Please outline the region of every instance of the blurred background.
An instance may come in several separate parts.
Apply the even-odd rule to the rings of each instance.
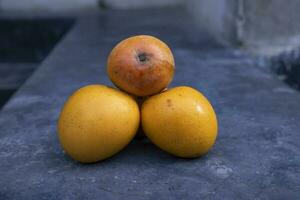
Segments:
[[[300,15],[298,11],[300,1],[296,0],[283,1],[279,0],[153,0],[149,1],[144,0],[28,0],[0,0],[0,109],[51,52],[63,37],[75,25],[78,18],[95,15],[107,12],[120,12],[124,10],[161,10],[161,12],[177,12],[189,25],[189,30],[200,34],[204,32],[213,37],[215,41],[225,47],[241,49],[246,52],[258,57],[271,58],[272,70],[283,80],[293,87],[299,88],[300,82],[299,55],[297,47],[299,46],[300,26],[298,22]]]
[[[300,103],[300,11],[300,0],[99,0],[0,0],[0,128],[0,199],[100,199],[125,199],[208,199],[300,199]],[[107,57],[114,46],[123,39],[136,34],[150,34],[166,42],[172,50],[176,65],[176,73],[170,87],[185,85],[194,87],[203,93],[213,105],[218,117],[218,138],[212,151],[200,158],[187,160],[174,157],[164,153],[153,145],[149,140],[135,140],[121,153],[112,158],[98,164],[82,165],[72,161],[61,149],[57,135],[57,119],[67,97],[79,88],[85,85],[98,83],[112,86],[105,69]],[[175,118],[186,127],[197,124],[186,119]],[[86,129],[73,123],[73,128]],[[112,127],[119,121],[117,116]]]

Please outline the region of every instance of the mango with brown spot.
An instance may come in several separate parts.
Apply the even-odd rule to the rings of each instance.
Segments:
[[[175,66],[173,55],[169,47],[162,41],[152,36],[146,35],[140,35],[128,38],[122,41],[114,47],[109,56],[107,63],[107,71],[110,79],[120,89],[137,96],[148,96],[156,94],[167,88],[174,76]]]
[[[192,158],[200,156],[208,152],[212,147],[215,142],[217,135],[218,125],[216,115],[212,106],[205,96],[198,91],[190,87],[183,86],[170,89],[167,91],[153,96],[144,101],[141,112],[142,127],[147,137],[156,145],[162,149],[176,156],[187,158]]]

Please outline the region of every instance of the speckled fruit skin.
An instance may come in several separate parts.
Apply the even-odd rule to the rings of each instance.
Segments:
[[[109,56],[107,63],[107,69],[108,75],[113,83],[122,90],[137,96],[147,96],[159,93],[161,91],[169,85],[173,78],[175,66],[173,55],[169,47],[162,41],[152,36],[144,35],[130,37],[122,41],[114,47]]]
[[[214,110],[210,103],[201,93],[194,89],[189,87],[181,86],[182,87],[177,87],[151,97],[143,103],[141,112],[143,129],[147,137],[155,144],[162,149],[176,156],[186,158],[192,158],[197,157],[206,153],[210,150],[216,140],[218,127],[217,120]]]
[[[68,155],[79,162],[88,163],[96,162],[107,158],[115,154],[125,147],[134,137],[138,128],[140,119],[138,106],[135,100],[130,96],[116,89],[101,85],[89,85],[78,90],[68,99],[63,108],[59,117],[58,124],[58,134],[61,145]]]

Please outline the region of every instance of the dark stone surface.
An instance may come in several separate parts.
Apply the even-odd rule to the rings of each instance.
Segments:
[[[0,92],[1,90],[10,89],[16,89],[20,87],[25,81],[34,71],[39,65],[38,63],[1,63],[0,61]]]
[[[6,89],[4,90],[0,90],[0,112],[2,107],[4,105],[14,93],[15,92],[17,91],[13,89]]]
[[[24,19],[4,18],[0,18],[0,62],[11,62],[15,63],[26,62],[41,62],[45,58],[55,45],[59,41],[74,22],[74,20],[65,18],[56,18]]]
[[[300,199],[300,193],[300,122],[300,94],[270,74],[256,67],[256,61],[235,50],[222,48],[216,44],[203,33],[195,34],[183,14],[170,9],[163,12],[151,11],[107,12],[93,18],[79,20],[72,31],[4,108],[0,115],[0,199],[213,199]],[[190,85],[200,90],[210,99],[216,110],[219,122],[219,135],[215,146],[206,156],[196,159],[180,159],[164,153],[146,140],[133,142],[119,154],[105,161],[90,165],[79,164],[64,154],[59,146],[56,129],[56,120],[66,98],[75,90],[82,86],[93,83],[111,84],[106,76],[105,67],[106,58],[114,45],[120,40],[132,34],[152,34],[166,41],[174,51],[177,66],[177,70],[173,85]]]
[[[289,51],[286,51],[278,55],[271,58],[270,61],[271,68],[277,73],[278,77],[292,87],[296,89],[300,90],[300,47]]]
[[[70,18],[35,18],[21,19],[17,17],[0,16],[0,109],[17,89],[20,87],[45,58],[54,47],[57,42],[63,37],[67,30],[71,28],[74,23],[74,20]]]

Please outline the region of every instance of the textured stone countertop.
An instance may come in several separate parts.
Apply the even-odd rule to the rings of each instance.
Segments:
[[[255,60],[235,50],[223,48],[215,43],[204,33],[196,33],[180,12],[166,9],[164,12],[154,11],[106,12],[93,17],[79,19],[74,27],[41,66],[4,107],[0,115],[0,199],[179,199],[300,199],[300,94],[278,80],[273,75],[257,66]],[[61,107],[68,96],[80,87],[92,83],[111,84],[106,76],[105,67],[106,59],[112,47],[119,41],[133,34],[149,34],[157,36],[168,43],[173,50],[175,56],[177,71],[172,85],[190,85],[202,91],[212,103],[217,113],[219,122],[219,134],[215,146],[207,155],[197,159],[179,159],[163,152],[146,140],[136,140],[114,157],[99,163],[87,165],[77,163],[64,154],[58,143],[56,123]]]

